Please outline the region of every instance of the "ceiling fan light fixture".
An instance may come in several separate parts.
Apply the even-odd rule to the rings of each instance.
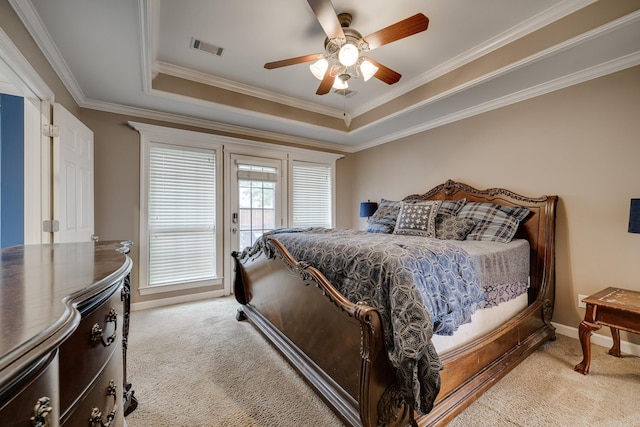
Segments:
[[[359,50],[357,46],[347,41],[340,49],[338,55],[338,59],[341,64],[348,67],[353,65],[357,62],[359,54]]]
[[[363,59],[360,64],[359,68],[365,82],[366,81],[367,81],[375,75],[379,68],[367,60]]]
[[[323,80],[323,78],[327,70],[329,64],[328,63],[327,59],[323,58],[322,58],[317,61],[313,63],[309,66],[311,73],[319,80]]]
[[[348,83],[346,79],[344,81],[340,76],[336,76],[336,77],[332,86],[335,89],[340,90],[344,90],[348,88]]]

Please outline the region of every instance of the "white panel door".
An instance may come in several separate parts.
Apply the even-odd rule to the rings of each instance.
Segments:
[[[74,242],[91,241],[94,233],[94,159],[93,132],[69,112],[60,105],[56,103],[53,110],[53,122],[58,130],[58,135],[53,138],[53,219],[59,221],[59,231],[54,233],[54,242]]]

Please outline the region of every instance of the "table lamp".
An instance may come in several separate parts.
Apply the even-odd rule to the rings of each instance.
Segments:
[[[636,198],[631,200],[630,205],[629,224],[628,231],[630,233],[640,233],[640,198]]]
[[[361,202],[360,207],[360,217],[371,217],[375,212],[376,211],[378,206],[376,202],[372,202],[369,201],[365,202]]]

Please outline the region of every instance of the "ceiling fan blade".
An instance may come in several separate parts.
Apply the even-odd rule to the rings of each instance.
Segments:
[[[390,85],[395,83],[399,81],[402,75],[372,59],[367,57],[366,60],[370,62],[378,68],[377,72],[372,76]]]
[[[329,39],[338,38],[344,39],[345,37],[343,30],[334,8],[330,0],[307,0],[323,30]]]
[[[292,65],[319,60],[322,56],[322,54],[313,54],[309,55],[271,62],[265,64],[263,68],[269,69],[273,69]]]
[[[330,71],[328,68],[316,92],[317,95],[323,95],[329,93],[333,85],[335,79],[336,78],[331,76]]]
[[[369,44],[369,49],[372,50],[379,47],[426,30],[428,28],[429,20],[423,13],[416,14],[362,38]]]

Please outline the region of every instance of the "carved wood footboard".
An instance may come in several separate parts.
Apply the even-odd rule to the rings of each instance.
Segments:
[[[315,390],[346,424],[356,426],[403,426],[409,422],[411,410],[402,398],[384,344],[381,317],[376,308],[361,304],[353,304],[344,298],[318,270],[293,258],[277,239],[270,237],[254,247],[233,255],[236,269],[234,292],[239,303],[238,320],[248,318]],[[433,410],[417,419],[418,426],[444,425],[544,342],[556,336],[550,323],[553,310],[555,287],[555,219],[556,195],[533,198],[523,197],[504,189],[477,190],[464,184],[448,181],[424,194],[408,196],[405,200],[461,199],[528,207],[532,212],[520,227],[517,236],[529,240],[531,248],[529,306],[508,322],[478,339],[440,355],[444,368],[441,372],[442,386]]]

